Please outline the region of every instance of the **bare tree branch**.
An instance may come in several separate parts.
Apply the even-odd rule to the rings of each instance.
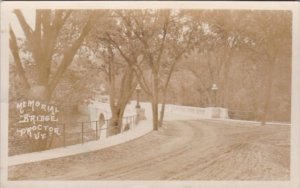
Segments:
[[[82,30],[80,35],[72,45],[72,46],[65,51],[64,56],[61,63],[52,80],[49,85],[49,92],[52,93],[66,69],[69,66],[73,59],[75,54],[79,48],[84,39],[88,34],[94,24],[93,24],[97,16],[97,14],[95,11],[91,13],[87,22]]]
[[[9,45],[13,56],[16,64],[17,69],[20,75],[21,80],[24,81],[24,84],[27,89],[31,88],[27,78],[23,67],[22,64],[19,54],[19,49],[17,43],[17,42],[14,31],[13,30],[10,25],[9,31],[10,35]]]
[[[16,9],[15,11],[14,9],[15,16],[16,14],[18,21],[19,19],[19,22],[25,35],[28,40],[32,40],[31,39],[33,32],[32,28],[29,25],[25,19],[23,14],[20,9]]]

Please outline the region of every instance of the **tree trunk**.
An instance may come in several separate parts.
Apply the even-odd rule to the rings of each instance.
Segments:
[[[112,116],[110,120],[109,127],[109,133],[110,137],[112,135],[119,134],[121,132],[124,113],[126,108],[126,104],[128,103],[123,103],[116,107],[115,107],[116,109],[112,111]]]
[[[156,100],[154,99],[153,98],[152,106],[153,120],[153,130],[158,130],[158,104]]]
[[[116,105],[114,100],[115,96],[115,86],[110,88],[114,90],[109,94],[111,94],[113,98],[110,105],[112,110],[112,117],[109,124],[109,135],[112,135],[120,133],[122,128],[122,123],[123,117],[126,107],[127,104],[132,94],[132,90],[133,74],[133,69],[129,67],[125,73],[125,74],[122,80],[123,80],[122,85],[120,92],[121,96],[120,96],[118,101]]]
[[[121,107],[119,114],[118,121],[117,119],[118,123],[118,126],[119,130],[117,131],[121,132],[122,131],[123,123],[124,114],[126,107],[126,103],[125,105]]]
[[[36,86],[31,86],[30,89],[27,94],[27,98],[33,100],[39,100],[40,102],[44,102],[48,103],[50,101],[51,97],[51,96],[47,87],[42,85],[34,85]]]
[[[33,100],[38,101],[42,103],[48,103],[50,100],[50,95],[49,95],[47,87],[42,85],[35,85],[30,88],[27,94],[27,100]],[[38,137],[37,139],[28,137],[30,144],[30,148],[32,152],[45,150],[51,147],[51,146],[53,139],[54,134],[50,135],[48,131],[44,131],[44,130],[40,132],[40,134],[44,134],[44,132],[47,136],[47,138],[42,140],[40,136],[36,136]],[[37,110],[35,110],[34,115],[44,115],[45,113],[41,111]]]
[[[159,127],[162,127],[163,122],[164,118],[165,106],[166,92],[164,89],[163,94],[162,98],[163,96],[162,103],[160,114]]]
[[[158,118],[158,93],[159,95],[158,86],[158,76],[155,72],[154,74],[154,79],[153,77],[154,81],[153,86],[152,105],[153,121],[153,130],[158,130],[159,123],[158,120],[159,116]]]
[[[120,128],[119,122],[120,112],[120,108],[116,109],[112,114],[112,116],[109,122],[108,129],[108,135],[110,136],[115,135],[119,133],[120,133],[120,129],[119,126]]]

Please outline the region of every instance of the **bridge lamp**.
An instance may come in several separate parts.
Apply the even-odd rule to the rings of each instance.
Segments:
[[[136,89],[137,97],[137,101],[136,108],[140,108],[139,100],[139,96],[141,89],[141,88],[140,84],[137,84]]]
[[[218,89],[217,84],[213,83],[212,86],[211,90],[213,91],[214,95],[214,106],[216,106],[217,100],[217,91]]]

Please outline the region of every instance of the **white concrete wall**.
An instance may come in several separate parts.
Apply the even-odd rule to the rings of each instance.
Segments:
[[[103,116],[104,114],[105,120],[110,119],[112,115],[109,103],[104,103],[96,101],[94,101],[94,102],[88,105],[82,106],[84,105],[81,105],[79,111],[83,113],[86,113],[90,115],[90,120],[93,121],[98,121],[99,117],[99,116],[102,112]],[[133,116],[136,115],[136,111],[134,106],[131,102],[128,106],[127,104],[124,114],[125,117],[129,116]]]
[[[90,116],[90,120],[93,121],[99,121],[99,117],[101,113],[104,115],[104,119],[107,120],[111,118],[112,116],[112,115],[109,103],[105,103],[97,101],[94,101],[94,102],[88,105],[82,105],[79,107],[79,111],[82,113],[87,114]],[[129,103],[126,107],[124,114],[124,117],[133,116],[135,116],[137,112],[133,103]],[[103,138],[106,138],[106,134],[107,132],[106,130],[108,126],[106,120],[106,122],[101,128],[100,136]],[[96,130],[96,124],[92,124],[91,128],[95,130]],[[122,129],[124,128],[123,126]]]
[[[213,114],[215,111],[219,112],[219,117],[216,118],[225,119],[229,118],[228,114],[228,110],[226,108],[216,107],[210,107],[204,108],[198,107],[186,106],[170,104],[166,104],[165,109],[165,118],[166,120],[171,119],[169,120],[182,119],[208,119],[213,118]],[[145,114],[147,119],[152,119],[152,107],[150,102],[140,102],[140,106],[145,109]],[[136,104],[136,101],[130,101],[133,106],[132,108],[134,108]],[[160,103],[159,106],[159,112],[160,110],[162,105]]]
[[[165,109],[165,120],[188,119],[207,119],[216,118],[225,119],[229,118],[228,115],[228,110],[224,108],[218,107],[209,107],[205,108],[186,106],[170,104],[166,104]],[[93,121],[97,121],[102,112],[106,119],[110,119],[111,117],[110,105],[107,103],[102,103],[97,101],[85,107],[84,111],[89,110],[90,118]],[[146,119],[152,120],[152,107],[150,102],[140,102],[141,108],[145,109],[145,113]],[[135,108],[136,104],[136,101],[131,101],[127,106],[123,117],[136,115],[137,112]],[[159,104],[159,113],[161,108],[162,104]]]

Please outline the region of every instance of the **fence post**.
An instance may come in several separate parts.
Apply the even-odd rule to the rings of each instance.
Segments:
[[[84,123],[82,122],[81,126],[82,130],[81,128],[82,136],[82,145],[84,142]]]
[[[96,121],[96,140],[98,140],[98,121]]]
[[[63,125],[63,146],[66,147],[65,138],[65,122]]]

